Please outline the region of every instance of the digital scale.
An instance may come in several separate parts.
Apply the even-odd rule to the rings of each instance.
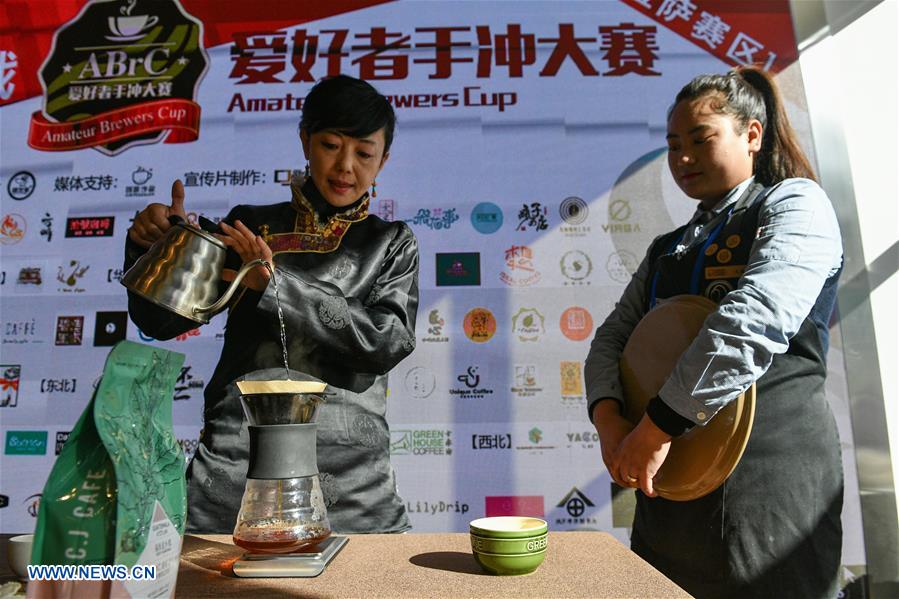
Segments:
[[[314,577],[319,575],[348,541],[348,536],[332,535],[320,543],[305,550],[287,554],[262,554],[246,553],[232,565],[235,576],[249,578],[300,577]]]

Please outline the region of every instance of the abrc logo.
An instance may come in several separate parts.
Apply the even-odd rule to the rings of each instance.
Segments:
[[[28,146],[45,151],[75,150],[92,147],[108,155],[115,155],[134,145],[160,142],[182,143],[196,140],[199,134],[200,107],[194,100],[208,61],[203,45],[202,23],[186,14],[177,0],[156,0],[152,2],[129,0],[125,2],[88,2],[76,17],[56,31],[49,55],[38,73],[44,92],[43,109],[32,115],[28,136]]]

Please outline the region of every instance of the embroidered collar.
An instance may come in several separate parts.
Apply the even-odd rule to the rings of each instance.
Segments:
[[[291,182],[292,199],[291,204],[296,213],[293,231],[288,233],[269,234],[267,226],[263,226],[262,236],[271,248],[274,254],[289,252],[304,252],[325,253],[334,251],[338,248],[343,237],[353,223],[359,222],[367,218],[370,199],[367,193],[363,196],[362,200],[343,212],[338,212],[321,223],[310,201],[304,196],[302,189],[304,178],[295,176]]]

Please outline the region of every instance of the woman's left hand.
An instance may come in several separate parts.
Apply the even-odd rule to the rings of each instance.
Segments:
[[[235,250],[245,264],[256,259],[262,259],[270,263],[274,269],[273,253],[261,236],[255,234],[238,219],[233,227],[223,222],[219,223],[224,234],[216,234],[216,237],[225,243],[225,245]],[[262,292],[268,286],[271,276],[269,270],[263,265],[257,265],[246,274],[241,283],[248,288]],[[230,269],[224,269],[222,277],[225,281],[232,281],[236,276],[237,272]]]
[[[656,426],[648,416],[644,415],[635,429],[622,441],[614,455],[612,467],[617,474],[619,480],[623,480],[640,489],[649,497],[657,496],[653,488],[653,478],[661,467],[667,457],[672,437]]]

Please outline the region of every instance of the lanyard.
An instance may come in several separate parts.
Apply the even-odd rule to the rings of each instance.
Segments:
[[[707,237],[700,250],[698,257],[694,264],[690,284],[690,289],[689,293],[693,295],[699,295],[699,284],[700,274],[704,266],[707,249],[718,236],[726,223],[727,223],[735,206],[731,206],[726,215]],[[657,285],[660,274],[657,268],[650,287],[649,310],[653,309],[656,305],[657,301],[656,292]],[[685,229],[683,233],[672,243],[663,255],[671,254],[671,253],[683,239],[688,229]]]

